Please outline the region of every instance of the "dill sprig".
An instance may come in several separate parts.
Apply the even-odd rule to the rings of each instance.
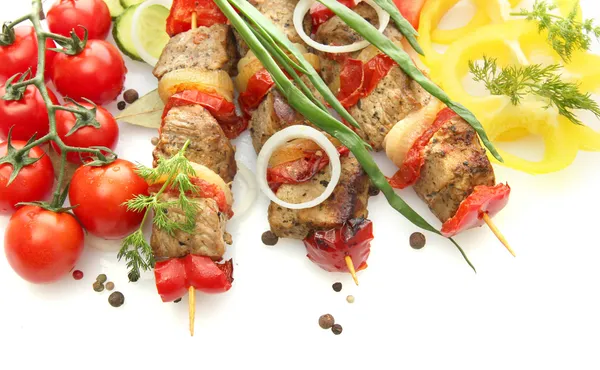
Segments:
[[[589,93],[582,93],[579,89],[579,84],[563,81],[559,72],[562,67],[558,64],[545,66],[539,64],[524,66],[510,66],[503,68],[497,67],[497,60],[483,56],[483,65],[479,65],[469,60],[469,67],[475,81],[483,82],[492,95],[504,95],[509,97],[513,105],[518,105],[525,95],[536,95],[547,101],[546,109],[555,106],[560,114],[576,124],[582,124],[573,111],[578,109],[590,111],[600,119],[600,108],[598,104]]]
[[[576,3],[570,13],[565,17],[558,16],[550,13],[558,7],[553,4],[549,4],[545,1],[537,1],[534,4],[532,12],[522,8],[519,12],[510,14],[516,16],[524,16],[527,20],[538,22],[539,33],[547,29],[548,35],[548,41],[552,47],[565,62],[570,62],[573,51],[580,50],[589,50],[592,40],[592,35],[596,38],[600,38],[600,26],[595,26],[592,19],[588,19],[581,22],[576,20],[579,8],[579,2]]]
[[[189,139],[177,154],[170,158],[160,158],[155,168],[138,165],[136,173],[150,184],[162,183],[160,190],[154,194],[148,195],[139,195],[125,203],[130,211],[144,212],[144,216],[139,229],[124,239],[120,250],[117,256],[119,260],[125,258],[129,270],[128,277],[133,283],[139,279],[142,271],[147,271],[154,267],[155,261],[151,247],[144,237],[142,228],[148,215],[151,211],[154,215],[153,224],[173,236],[177,230],[189,233],[194,232],[195,219],[198,208],[197,203],[190,199],[187,194],[199,192],[197,187],[190,181],[195,172],[189,161],[184,155],[189,143]],[[178,208],[183,211],[185,218],[183,222],[175,222],[167,216],[167,210],[174,207]],[[180,194],[176,200],[167,200],[161,196],[168,189],[176,191]]]

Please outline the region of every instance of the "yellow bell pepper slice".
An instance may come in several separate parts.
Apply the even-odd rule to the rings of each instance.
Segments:
[[[431,39],[433,43],[443,44],[445,45],[450,44],[474,31],[480,27],[488,24],[491,22],[490,18],[485,10],[479,6],[475,5],[476,10],[474,15],[468,23],[467,25],[452,29],[440,29],[436,27],[431,33]],[[450,6],[448,10],[458,3],[458,0]]]

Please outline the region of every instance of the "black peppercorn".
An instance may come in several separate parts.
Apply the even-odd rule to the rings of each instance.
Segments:
[[[111,306],[116,307],[120,307],[124,302],[124,296],[121,292],[115,291],[109,296],[108,301]]]
[[[271,231],[267,231],[263,233],[261,238],[263,243],[266,245],[271,246],[273,246],[277,244],[279,238],[272,232]]]
[[[183,298],[178,298],[172,302],[176,303],[179,303],[182,299]]]
[[[415,249],[420,249],[424,247],[426,242],[426,238],[423,234],[419,232],[416,232],[410,235],[409,242],[410,246]]]
[[[123,97],[126,103],[131,104],[136,101],[139,97],[139,95],[137,91],[133,89],[129,89],[124,92]]]
[[[117,104],[117,108],[120,110],[124,110],[126,107],[126,102],[124,101],[119,101]]]
[[[331,328],[332,332],[336,335],[338,335],[342,333],[343,329],[341,325],[339,324],[334,324]]]
[[[332,287],[335,292],[340,292],[342,289],[342,284],[341,282],[337,282],[333,284]]]
[[[335,322],[334,317],[330,314],[325,314],[319,317],[319,326],[324,329],[329,329],[333,326]]]

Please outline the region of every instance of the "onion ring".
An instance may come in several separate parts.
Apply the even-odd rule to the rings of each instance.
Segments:
[[[146,51],[141,42],[138,32],[138,28],[136,26],[139,22],[142,12],[147,8],[154,5],[161,5],[169,9],[171,8],[172,4],[172,0],[147,0],[138,5],[133,15],[132,20],[132,27],[131,31],[132,39],[133,44],[136,50],[139,55],[145,62],[153,67],[158,63],[158,59],[156,58]]]
[[[325,135],[319,131],[311,127],[302,125],[292,125],[276,133],[267,140],[258,156],[257,163],[257,167],[258,185],[262,192],[272,201],[283,207],[290,209],[303,209],[315,207],[328,199],[333,192],[340,178],[341,172],[341,164],[337,149]],[[307,202],[295,204],[286,202],[278,198],[270,188],[267,181],[267,172],[269,160],[277,148],[289,141],[298,138],[309,139],[318,144],[325,152],[328,155],[331,167],[331,178],[324,192],[316,198]]]
[[[294,26],[298,34],[304,42],[315,49],[329,53],[346,53],[360,50],[370,45],[370,43],[366,40],[353,43],[348,45],[336,46],[320,44],[312,39],[306,34],[303,28],[303,21],[305,16],[309,11],[311,7],[317,0],[300,0],[294,9],[293,20]],[[363,1],[372,7],[377,13],[379,20],[379,32],[382,34],[389,23],[390,17],[388,13],[371,0],[361,0],[357,2],[357,4]]]

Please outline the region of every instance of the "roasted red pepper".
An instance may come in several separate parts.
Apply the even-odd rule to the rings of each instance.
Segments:
[[[319,26],[324,23],[335,15],[331,10],[321,3],[315,2],[311,7],[309,12],[312,20],[312,33],[315,34]],[[357,1],[353,0],[339,0],[337,1],[349,8],[353,8],[357,5]]]
[[[239,95],[238,101],[242,110],[247,117],[250,117],[251,111],[258,107],[263,99],[274,85],[274,81],[272,80],[271,76],[267,70],[263,68],[254,74],[248,81],[246,90]]]
[[[276,192],[279,187],[283,184],[296,184],[305,182],[309,180],[316,174],[329,164],[329,158],[321,150],[321,155],[317,155],[317,151],[313,150],[307,151],[304,158],[284,163],[267,169],[267,181],[272,191]],[[337,148],[340,156],[347,156],[350,151],[346,146],[341,146]]]
[[[191,29],[192,17],[192,13],[196,11],[197,19],[197,25],[202,26],[209,27],[215,24],[227,24],[228,20],[213,0],[174,0],[166,24],[167,32],[171,37],[179,33],[187,31]]]
[[[389,181],[391,186],[398,189],[403,189],[416,183],[420,176],[421,168],[425,162],[424,151],[429,142],[437,131],[446,123],[458,115],[449,108],[443,108],[438,114],[433,124],[424,131],[419,138],[417,138],[409,150],[401,167]]]
[[[348,220],[342,227],[325,231],[316,231],[303,240],[307,250],[307,257],[312,261],[325,270],[333,272],[349,272],[345,259],[346,256],[350,256],[357,272],[367,268],[367,260],[370,253],[370,241],[374,239],[372,223],[370,220],[360,218]]]
[[[187,293],[190,286],[192,286],[197,290],[207,293],[222,293],[227,291],[231,288],[233,280],[233,269],[232,260],[229,260],[222,264],[217,264],[208,257],[191,255],[181,258],[174,258],[156,263],[154,272],[157,290],[160,295],[163,302],[170,302],[182,297]]]
[[[359,99],[367,96],[376,88],[379,83],[388,73],[395,63],[390,57],[381,53],[370,59],[367,63],[363,63],[359,60],[348,58],[343,63],[340,75],[340,90],[337,97],[345,108],[351,107],[358,103]]]
[[[219,95],[204,92],[196,90],[186,90],[175,94],[170,97],[163,111],[163,119],[170,109],[174,107],[188,105],[198,104],[207,109],[218,122],[225,134],[230,139],[234,139],[245,130],[248,123],[236,114],[235,105]]]
[[[227,202],[226,197],[222,189],[218,186],[196,177],[191,177],[190,179],[193,185],[195,185],[198,191],[197,193],[188,193],[187,196],[202,198],[211,198],[215,200],[220,212],[227,214],[229,218],[233,218],[233,212],[231,207]],[[149,193],[156,193],[162,188],[163,184],[159,183],[149,186]],[[180,194],[179,190],[173,189],[169,186],[165,191],[165,193],[171,193],[176,195]]]
[[[508,201],[511,189],[507,184],[498,184],[492,187],[483,185],[475,187],[472,193],[462,201],[455,215],[444,223],[441,230],[442,236],[451,237],[461,232],[484,224],[483,214],[487,213],[489,217],[493,217],[501,210],[505,207]]]

